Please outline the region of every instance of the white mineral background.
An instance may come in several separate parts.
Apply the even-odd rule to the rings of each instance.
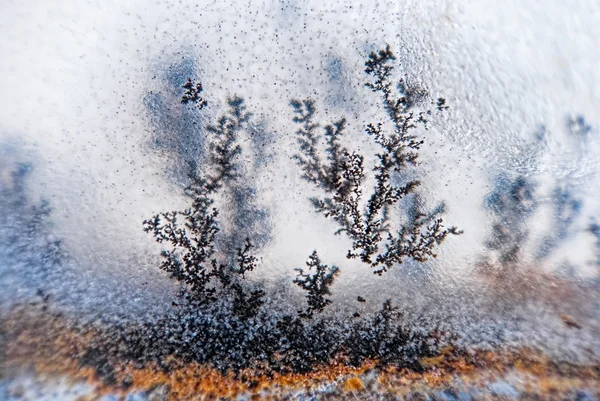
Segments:
[[[247,219],[237,224],[229,212],[238,206],[221,204],[224,234],[243,229],[260,237],[260,265],[250,279],[265,280],[273,292],[285,285],[302,300],[290,281],[315,248],[325,263],[339,266],[342,272],[332,289],[336,302],[330,313],[344,314],[358,294],[371,300],[365,308],[378,308],[386,297],[408,308],[429,310],[443,304],[447,315],[483,338],[485,319],[474,318],[476,304],[490,291],[490,282],[478,279],[481,266],[497,252],[490,243],[494,224],[511,233],[520,249],[519,267],[589,284],[597,280],[600,236],[599,178],[600,124],[600,2],[593,0],[550,0],[543,2],[511,0],[287,1],[117,1],[91,0],[74,2],[3,0],[0,15],[0,165],[3,182],[9,182],[18,166],[27,166],[23,198],[33,205],[45,199],[52,210],[46,236],[60,240],[68,261],[59,274],[37,274],[34,264],[19,264],[0,255],[0,281],[4,308],[43,287],[74,313],[98,312],[137,315],[167,308],[176,287],[158,267],[161,246],[142,230],[142,221],[161,211],[184,209],[189,201],[183,194],[185,162],[201,154],[208,125],[225,110],[227,96],[241,95],[253,117],[243,138]],[[335,236],[336,223],[315,212],[308,198],[320,192],[301,178],[301,171],[292,158],[298,151],[290,99],[313,98],[322,125],[344,116],[348,119],[346,147],[371,155],[374,149],[364,131],[365,124],[386,118],[378,96],[365,87],[364,63],[369,53],[388,43],[397,56],[396,78],[405,77],[412,86],[426,89],[435,98],[446,97],[449,110],[431,115],[429,130],[417,131],[424,140],[419,166],[407,172],[405,177],[419,177],[422,204],[431,210],[445,203],[444,222],[462,229],[465,234],[445,240],[435,261],[420,264],[408,261],[380,278],[359,262],[345,258],[350,242],[344,235]],[[559,316],[534,303],[521,306],[521,318],[527,320],[508,341],[528,341],[526,327],[541,327],[538,341],[550,347],[556,335],[556,347],[576,354],[583,343],[598,351],[598,286],[585,302],[586,322],[571,343],[555,333],[564,329]],[[180,104],[181,86],[187,77],[202,81],[209,106],[195,117],[189,105]],[[9,218],[0,233],[19,242],[19,225]],[[578,309],[581,296],[562,300],[566,310]],[[18,213],[8,207],[0,212],[10,217]],[[36,247],[24,247],[22,252],[36,252]]]

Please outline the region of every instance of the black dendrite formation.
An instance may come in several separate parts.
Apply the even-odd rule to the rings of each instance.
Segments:
[[[291,100],[295,115],[293,121],[300,125],[297,135],[301,153],[295,157],[302,170],[303,178],[323,189],[327,196],[311,199],[316,209],[326,217],[335,220],[341,227],[335,234],[345,232],[352,241],[352,247],[347,254],[347,258],[357,258],[373,267],[378,275],[407,258],[422,262],[436,256],[434,249],[450,234],[460,234],[456,227],[444,228],[441,217],[432,218],[420,213],[407,224],[393,229],[389,215],[390,209],[409,194],[414,193],[420,182],[414,179],[399,186],[392,181],[392,174],[400,173],[409,166],[416,164],[419,149],[424,142],[412,134],[419,124],[426,127],[430,111],[414,112],[413,107],[423,102],[427,94],[424,90],[411,89],[403,78],[397,83],[398,94],[394,93],[391,77],[395,58],[388,45],[384,50],[372,53],[366,63],[365,72],[375,80],[366,84],[372,91],[380,94],[388,117],[393,127],[392,132],[385,132],[383,123],[368,123],[366,132],[382,150],[376,154],[377,164],[373,168],[375,185],[368,197],[363,197],[366,175],[363,155],[350,151],[341,144],[346,122],[343,118],[324,128],[327,157],[326,162],[319,156],[319,143],[321,138],[318,132],[319,125],[314,121],[315,107],[313,100]],[[445,99],[439,98],[436,105],[439,111],[446,108]]]
[[[242,176],[237,160],[242,151],[238,138],[239,132],[245,129],[251,116],[246,110],[243,99],[234,97],[228,100],[229,111],[218,118],[215,125],[207,126],[209,153],[209,160],[202,164],[208,167],[201,174],[194,170],[190,176],[191,182],[183,191],[192,199],[191,206],[186,210],[160,213],[143,222],[145,231],[151,233],[160,244],[170,244],[170,249],[162,251],[161,268],[187,287],[183,295],[194,304],[208,304],[225,295],[230,295],[232,310],[236,316],[243,318],[254,317],[264,303],[265,292],[260,289],[251,289],[241,283],[248,273],[256,268],[258,260],[251,252],[255,248],[249,238],[231,254],[219,255],[215,243],[220,230],[218,219],[219,213],[214,200],[221,190],[235,188]],[[323,310],[331,301],[325,298],[339,268],[321,265],[315,251],[309,262],[309,268],[315,267],[317,271],[314,276],[306,275],[302,281],[299,277],[295,282],[308,291],[309,307],[301,316],[308,317]],[[194,102],[201,110],[207,103],[197,95],[203,90],[200,83],[194,85],[189,77],[184,87],[186,91],[182,98],[183,103]]]
[[[207,106],[208,102],[199,95],[203,90],[203,85],[199,82],[193,83],[190,77],[182,87],[186,89],[181,99],[181,103],[185,104],[190,103],[195,103],[200,110]]]
[[[210,134],[210,157],[207,169],[202,176],[195,171],[191,177],[192,182],[185,188],[185,192],[192,200],[191,206],[186,210],[160,213],[143,222],[144,231],[151,233],[160,244],[169,244],[171,249],[162,251],[162,262],[160,267],[180,282],[186,285],[193,300],[202,303],[209,303],[217,299],[219,289],[228,291],[234,295],[233,303],[234,309],[242,315],[253,315],[263,303],[264,292],[260,291],[245,292],[240,283],[246,273],[255,269],[257,260],[250,252],[253,247],[249,239],[236,250],[236,258],[219,258],[215,246],[215,237],[220,231],[218,220],[219,211],[214,205],[214,197],[224,186],[240,177],[235,158],[241,153],[241,148],[237,141],[238,133],[244,128],[250,117],[241,98],[235,97],[228,100],[229,111],[220,117],[216,125],[207,127]]]
[[[308,308],[303,311],[299,311],[299,316],[311,319],[315,313],[322,312],[326,306],[333,302],[325,296],[331,295],[330,288],[334,281],[335,277],[339,272],[339,268],[335,266],[330,267],[321,263],[321,261],[316,250],[309,257],[308,261],[306,262],[309,272],[305,274],[303,269],[294,269],[299,273],[294,283],[307,292],[306,296],[308,304]],[[314,273],[311,273],[314,267]]]

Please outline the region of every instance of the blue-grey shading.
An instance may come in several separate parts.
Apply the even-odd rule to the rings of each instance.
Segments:
[[[336,55],[330,55],[323,61],[327,79],[327,91],[324,99],[325,103],[328,107],[339,109],[349,113],[355,113],[357,104],[354,98],[356,94],[347,72],[346,67],[342,58]]]
[[[48,201],[44,199],[37,201],[30,199],[27,194],[27,181],[33,170],[32,163],[20,160],[13,155],[21,153],[16,146],[3,144],[0,148],[0,158],[9,163],[0,163],[0,176],[5,177],[0,183],[0,254],[0,274],[3,290],[0,296],[3,306],[9,305],[23,296],[29,298],[39,296],[41,300],[48,301],[48,293],[60,272],[66,256],[63,248],[61,239],[53,235],[49,219],[52,209]]]
[[[599,224],[595,221],[594,221],[590,224],[589,229],[590,232],[596,239],[595,245],[597,253],[597,258],[596,262],[599,266],[600,264],[600,224]]]
[[[258,173],[275,160],[275,149],[273,145],[277,139],[276,133],[269,129],[267,122],[263,121],[251,121],[247,128],[251,145],[255,155],[253,163],[253,170]]]
[[[571,189],[561,187],[557,186],[553,191],[551,198],[553,210],[553,226],[550,233],[543,238],[537,257],[541,259],[547,257],[571,235],[573,234],[572,227],[576,219],[581,213],[583,204],[581,200],[575,198]]]
[[[156,74],[157,79],[162,79],[165,85],[158,85],[166,90],[162,92],[151,92],[143,100],[153,127],[152,145],[156,150],[168,152],[171,156],[165,168],[168,177],[183,188],[190,183],[206,161],[206,137],[205,126],[208,122],[207,114],[200,110],[192,104],[182,104],[181,99],[183,91],[182,87],[188,78],[197,76],[196,62],[190,58],[173,64]],[[235,249],[241,245],[246,238],[252,238],[254,247],[263,247],[270,238],[271,227],[269,221],[269,212],[256,204],[256,187],[252,185],[252,178],[245,174],[243,181],[227,184],[232,211],[231,228],[225,232],[220,232],[216,241],[220,247],[235,257]],[[254,173],[258,174],[273,157],[269,146],[273,140],[273,134],[268,129],[265,123],[252,123],[247,129],[252,148],[256,156],[253,162]]]
[[[510,265],[518,262],[521,256],[520,252],[522,244],[528,237],[527,221],[536,209],[538,203],[534,197],[535,185],[530,179],[520,176],[511,178],[506,174],[499,174],[494,181],[494,187],[485,200],[485,206],[494,217],[492,232],[485,245],[489,249],[499,252],[498,261],[503,265]]]
[[[161,80],[159,87],[164,89],[158,92],[149,92],[143,100],[153,129],[151,144],[157,150],[171,154],[173,163],[166,167],[166,172],[168,177],[182,186],[188,183],[190,174],[196,170],[205,153],[205,133],[202,128],[205,121],[204,114],[198,112],[197,108],[192,105],[182,104],[181,98],[184,91],[182,87],[188,78],[197,77],[197,69],[195,61],[188,58],[167,67],[163,70],[156,73],[155,78]]]
[[[271,227],[268,210],[257,206],[256,201],[256,188],[246,185],[240,184],[236,185],[234,184],[229,186],[231,197],[230,209],[232,226],[227,233],[220,232],[216,242],[225,250],[230,250],[231,256],[234,256],[234,250],[242,244],[246,238],[250,238],[254,247],[258,248],[263,247],[271,238]]]
[[[588,124],[583,115],[578,115],[574,117],[569,117],[567,120],[567,128],[569,133],[574,136],[584,139],[589,135],[592,130],[592,126]]]

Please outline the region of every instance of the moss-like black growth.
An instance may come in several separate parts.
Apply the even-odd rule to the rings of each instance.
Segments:
[[[333,283],[336,275],[339,274],[339,268],[336,266],[329,266],[322,264],[320,258],[315,250],[310,256],[306,263],[309,271],[315,270],[314,274],[304,273],[303,269],[294,269],[299,273],[294,283],[307,292],[306,296],[308,303],[308,308],[304,311],[299,311],[299,317],[312,318],[315,312],[322,312],[326,306],[333,302],[325,296],[331,295],[330,287]]]
[[[376,79],[365,84],[373,91],[380,93],[388,116],[394,128],[391,133],[386,133],[381,122],[367,124],[366,131],[382,149],[376,156],[378,163],[373,169],[376,183],[365,203],[363,197],[367,175],[364,164],[365,157],[340,145],[346,122],[343,118],[332,124],[325,126],[327,161],[322,161],[318,151],[319,136],[317,132],[318,124],[313,120],[316,110],[313,100],[291,100],[295,115],[293,121],[301,125],[296,133],[301,152],[296,157],[305,179],[323,189],[328,195],[311,199],[316,209],[326,217],[334,219],[340,227],[336,234],[344,232],[352,241],[352,249],[347,252],[347,258],[357,258],[373,267],[375,273],[380,274],[407,258],[422,262],[436,256],[434,249],[450,234],[460,234],[459,230],[454,227],[444,229],[441,218],[426,218],[425,214],[419,214],[408,224],[392,228],[388,211],[402,199],[414,192],[421,182],[412,180],[400,185],[393,183],[391,174],[400,172],[417,161],[418,151],[424,142],[411,133],[419,125],[426,126],[431,111],[414,112],[413,107],[422,102],[428,94],[422,90],[409,88],[403,78],[398,83],[399,96],[395,96],[392,89],[391,75],[393,70],[391,63],[395,58],[388,45],[384,50],[371,53],[366,63],[365,72]],[[436,101],[438,110],[446,109],[445,100],[441,98]]]
[[[221,260],[216,256],[215,237],[220,230],[217,218],[219,213],[214,204],[214,197],[225,184],[238,178],[238,167],[234,159],[241,153],[241,146],[237,143],[239,131],[245,127],[251,114],[246,111],[243,99],[235,97],[228,100],[229,111],[218,119],[217,125],[206,127],[212,135],[210,143],[210,166],[203,176],[194,171],[191,184],[185,188],[185,193],[193,200],[189,209],[161,213],[143,222],[145,231],[153,234],[157,242],[170,244],[172,249],[161,252],[163,260],[161,267],[174,278],[187,286],[188,291],[186,295],[191,296],[195,302],[206,303],[214,302],[221,296],[220,291],[226,294],[233,292],[235,311],[247,317],[253,315],[263,302],[264,292],[260,290],[252,291],[247,294],[239,282],[247,272],[255,270],[257,258],[249,253],[253,246],[249,238],[237,251],[237,257],[234,263]]]

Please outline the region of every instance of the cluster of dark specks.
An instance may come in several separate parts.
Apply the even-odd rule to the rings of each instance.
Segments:
[[[195,103],[198,108],[202,109],[207,106],[208,102],[199,95],[203,90],[202,84],[199,82],[193,83],[190,77],[186,82],[182,87],[187,90],[183,94],[181,101],[184,104],[190,103]]]

